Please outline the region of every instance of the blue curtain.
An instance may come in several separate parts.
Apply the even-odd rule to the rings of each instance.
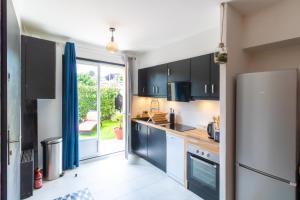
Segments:
[[[68,169],[72,169],[79,166],[79,158],[78,139],[79,141],[78,134],[78,107],[77,76],[75,46],[73,43],[66,42],[65,49],[63,60],[63,106],[62,110],[63,120],[63,168],[64,170]]]

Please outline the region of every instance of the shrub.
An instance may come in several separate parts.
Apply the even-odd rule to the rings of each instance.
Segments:
[[[88,112],[90,111],[97,110],[97,87],[96,80],[93,79],[92,74],[85,73],[87,74],[78,74],[78,98],[79,114],[79,118],[80,122],[84,121]],[[108,87],[104,88],[101,88],[100,90],[101,114],[101,118],[102,120],[111,119],[112,116],[116,113],[115,104],[115,99],[117,95],[118,95],[120,91],[118,88],[112,87]]]
[[[97,87],[95,86],[83,85],[85,84],[79,83],[78,86],[78,98],[79,114],[79,118],[80,122],[84,121],[88,112],[93,110],[97,110]]]
[[[100,98],[101,104],[101,118],[102,120],[111,119],[112,116],[116,113],[115,104],[115,99],[119,93],[119,89],[118,88],[108,87],[106,88],[102,88],[100,89],[101,99]]]

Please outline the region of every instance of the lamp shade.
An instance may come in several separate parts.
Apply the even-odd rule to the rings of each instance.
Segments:
[[[106,48],[108,52],[109,51],[111,53],[116,53],[118,50],[118,46],[116,42],[112,41],[111,41],[107,44]]]

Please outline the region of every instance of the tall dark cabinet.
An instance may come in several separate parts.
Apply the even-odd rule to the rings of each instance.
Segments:
[[[21,169],[21,179],[22,191],[21,198],[29,197],[32,191],[27,191],[31,188],[27,185],[32,185],[31,189],[33,189],[33,181],[28,177],[33,177],[33,169],[37,169],[38,165],[38,126],[37,103],[38,99],[55,99],[55,78],[56,58],[55,54],[56,47],[54,42],[39,39],[26,36],[22,36],[21,39],[21,133],[22,137],[21,148],[23,152],[33,152],[33,158],[29,159],[25,162],[22,162]],[[34,162],[31,165],[30,162]]]
[[[55,42],[40,39],[27,36],[21,36],[21,65],[22,70],[21,75],[22,86],[21,90],[22,102],[21,110],[22,114],[22,150],[34,149],[34,167],[37,168],[38,166],[38,150],[37,115],[37,99],[55,99],[55,68],[56,59],[55,55],[56,49]]]

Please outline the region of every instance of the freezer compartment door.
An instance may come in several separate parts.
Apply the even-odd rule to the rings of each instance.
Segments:
[[[280,71],[253,73],[239,75],[237,81],[237,91],[236,142],[237,162],[272,175],[296,182],[296,168],[297,164],[296,159],[296,136],[297,94],[297,70],[285,70]]]
[[[272,178],[255,172],[239,166],[237,168],[236,176],[237,180],[236,185],[237,183],[236,190],[236,199],[239,200],[296,200],[296,186],[293,186],[285,182],[280,181]]]

